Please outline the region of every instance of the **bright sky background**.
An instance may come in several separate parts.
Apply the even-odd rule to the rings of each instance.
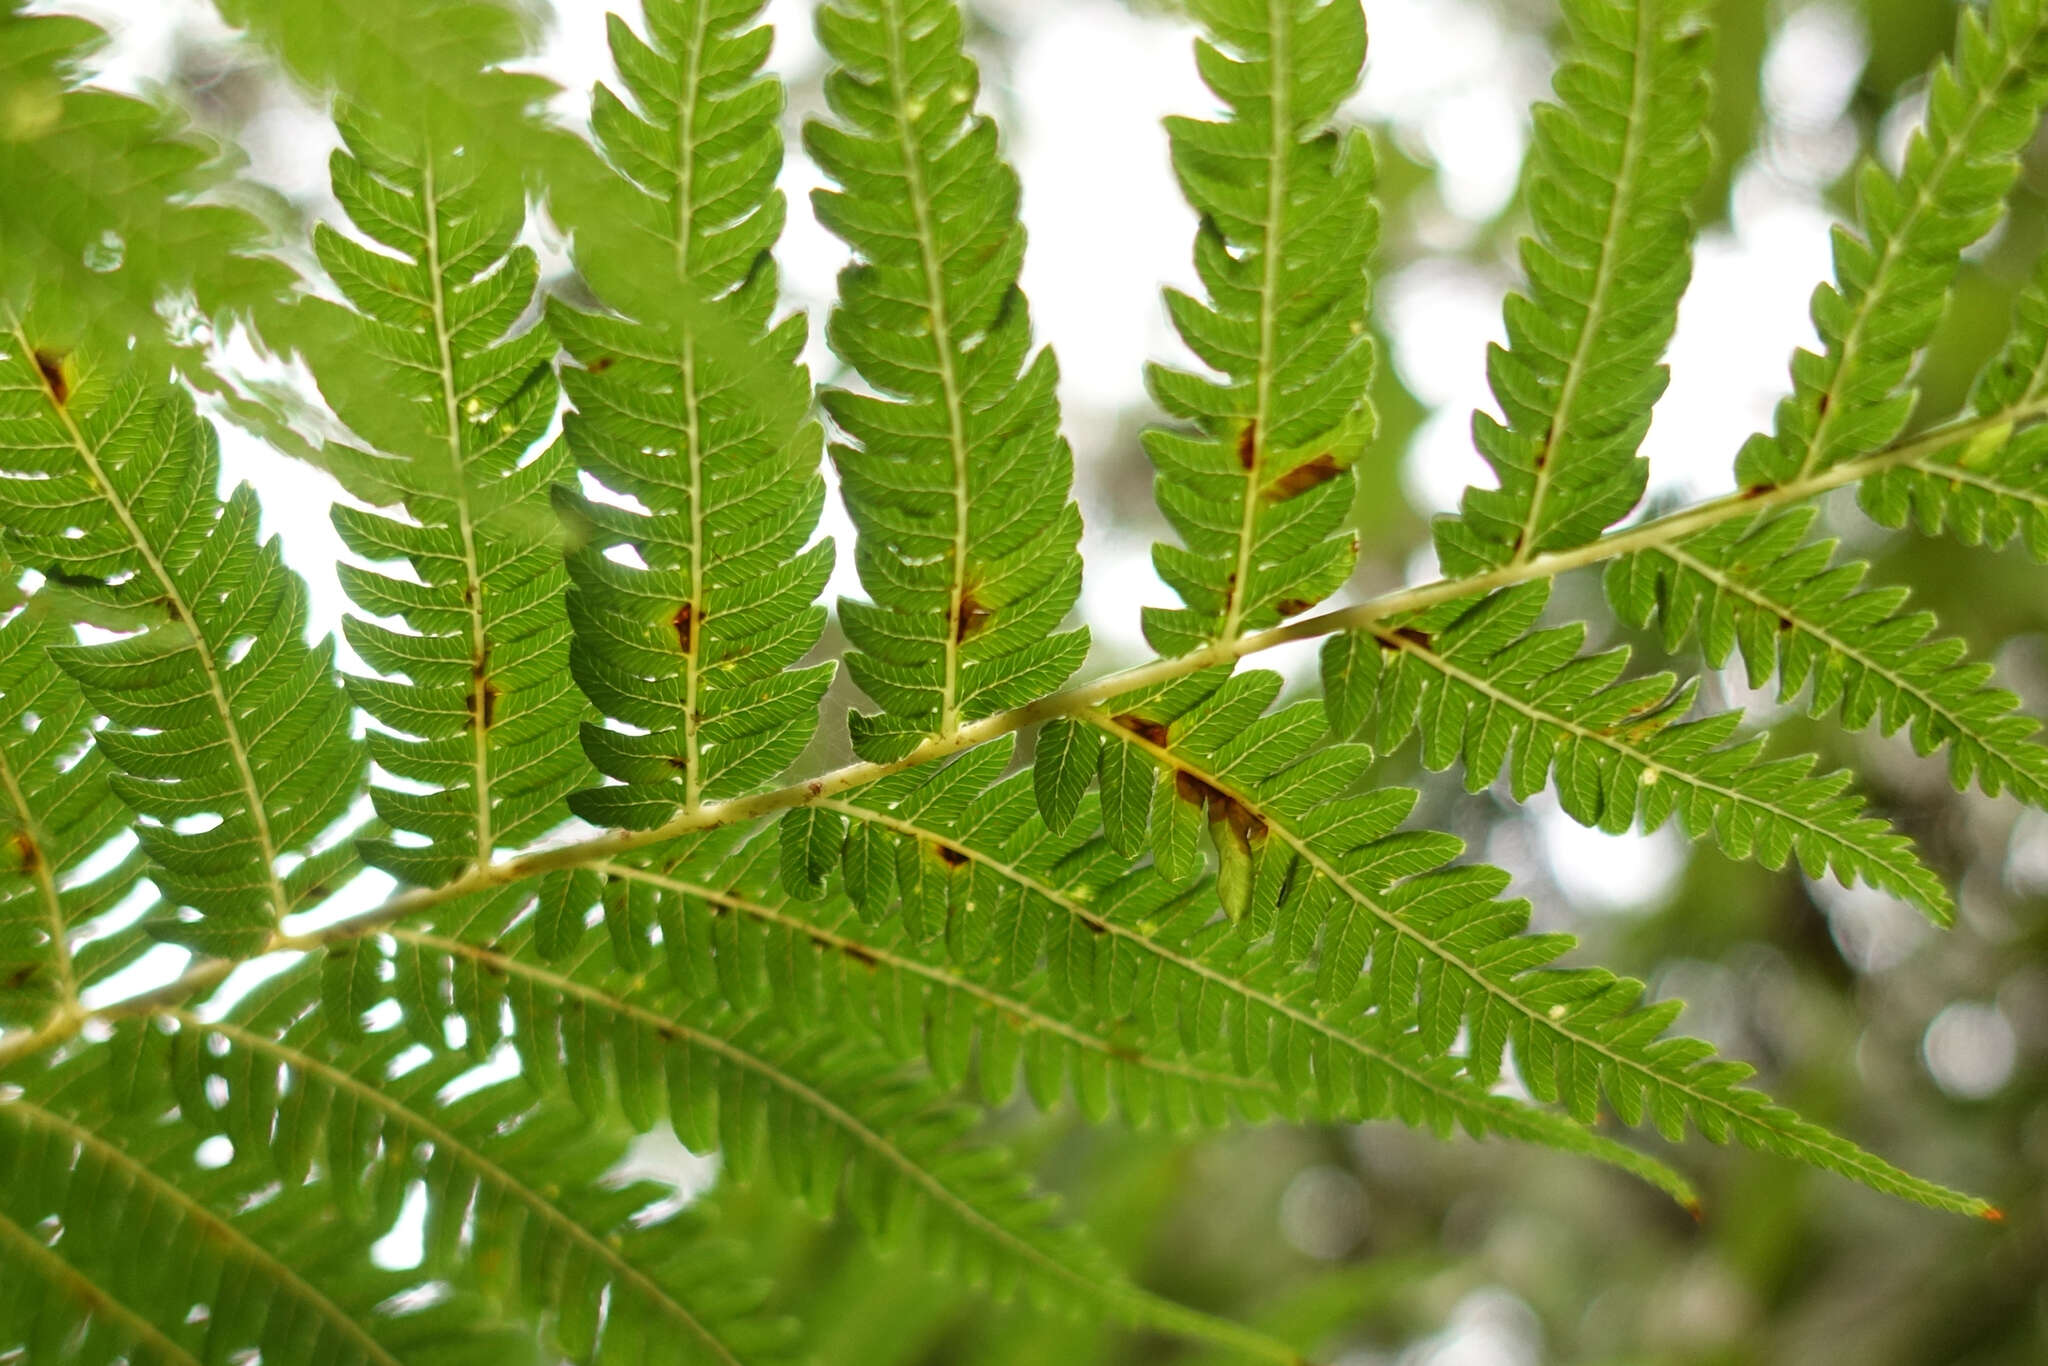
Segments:
[[[1170,178],[1161,116],[1213,108],[1193,74],[1187,25],[1097,0],[997,0],[987,11],[1014,39],[1005,108],[1009,152],[1021,172],[1030,245],[1024,280],[1040,335],[1059,351],[1068,434],[1076,449],[1089,579],[1082,612],[1112,660],[1142,651],[1133,603],[1173,600],[1151,569],[1145,515],[1111,505],[1094,469],[1121,415],[1141,405],[1144,361],[1184,358],[1158,299],[1162,282],[1190,286],[1193,219]],[[1468,437],[1471,410],[1490,406],[1482,369],[1485,342],[1501,337],[1499,298],[1513,279],[1450,255],[1512,195],[1526,142],[1529,104],[1547,94],[1550,56],[1474,0],[1367,0],[1373,36],[1366,82],[1347,108],[1384,126],[1409,155],[1441,168],[1425,238],[1446,250],[1378,282],[1400,377],[1433,411],[1401,459],[1404,485],[1421,511],[1451,509],[1466,482],[1491,482]],[[1818,191],[1844,169],[1857,141],[1843,115],[1867,54],[1861,17],[1842,0],[1793,7],[1766,60],[1766,145],[1736,176],[1731,225],[1703,237],[1671,357],[1674,377],[1648,439],[1653,495],[1698,498],[1730,487],[1732,455],[1748,433],[1768,424],[1793,347],[1813,342],[1804,304],[1814,283],[1828,275],[1828,222]],[[1611,838],[1576,826],[1546,799],[1487,856],[1546,878],[1583,911],[1620,911],[1656,903],[1683,862],[1677,836]],[[326,515],[336,491],[326,478],[228,431],[228,475],[255,482],[289,559],[312,583],[320,629],[333,629],[343,606],[331,567],[341,552]],[[128,88],[165,72],[175,32],[221,33],[202,0],[76,0],[63,6],[105,21],[117,35],[106,79]],[[1398,1358],[1399,1366],[1510,1366],[1539,1359],[1534,1320],[1520,1302],[1488,1290],[1461,1307],[1441,1333]],[[784,178],[792,213],[779,253],[791,302],[812,314],[814,374],[832,368],[817,339],[845,250],[810,218],[806,194],[819,177],[795,145]],[[1927,1064],[1958,1095],[1995,1090],[2011,1067],[2011,1033],[1995,1009],[1955,1006],[1928,1031]],[[310,108],[278,107],[257,126],[249,149],[257,172],[289,193],[321,199],[331,131]],[[599,0],[555,0],[557,20],[536,66],[567,87],[559,108],[573,116],[594,80],[611,78]],[[1907,952],[1920,922],[1862,891],[1826,898],[1850,955],[1873,967]],[[799,81],[823,61],[810,27],[809,0],[771,0],[776,69]],[[843,547],[832,593],[853,592],[849,525],[833,505],[825,528]],[[1917,109],[1905,108],[1886,124],[1886,152],[1896,159]],[[1434,576],[1425,554],[1412,576]]]

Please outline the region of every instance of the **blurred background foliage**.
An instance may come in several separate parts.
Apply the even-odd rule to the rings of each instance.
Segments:
[[[2007,1211],[1999,1226],[1944,1218],[1767,1157],[1694,1144],[1676,1155],[1707,1195],[1698,1223],[1644,1187],[1560,1157],[1374,1127],[1349,1130],[1270,1127],[1197,1141],[1016,1111],[996,1118],[1144,1283],[1318,1344],[1345,1366],[2039,1366],[2048,1349],[2048,818],[1953,788],[1903,741],[1810,727],[1728,673],[1709,686],[1799,743],[1850,764],[1960,891],[1959,926],[1940,936],[1886,898],[1735,864],[1666,833],[1613,839],[1579,829],[1542,801],[1525,808],[1420,771],[1411,752],[1387,758],[1383,778],[1428,790],[1420,814],[1516,873],[1541,925],[1583,935],[1587,955],[1691,1002],[1690,1028],[1759,1067],[1769,1090],[1905,1166],[1988,1195]],[[188,177],[208,154],[233,183],[212,197],[255,216],[199,223],[186,262],[187,315],[172,319],[188,370],[251,435],[229,440],[230,476],[254,478],[317,598],[332,575],[325,489],[275,451],[305,453],[324,416],[287,359],[309,325],[262,265],[222,266],[262,225],[303,270],[293,238],[326,212],[325,154],[335,141],[316,90],[335,89],[360,109],[462,121],[478,157],[540,193],[573,198],[588,155],[575,126],[603,29],[596,0],[220,0],[99,0],[28,8],[79,10],[111,30],[94,77],[180,111],[196,128],[163,173]],[[1187,274],[1187,220],[1155,193],[1167,181],[1157,113],[1202,105],[1185,74],[1186,30],[1170,0],[982,0],[975,12],[988,93],[1025,175],[1034,303],[1063,359],[1090,535],[1088,615],[1104,667],[1136,657],[1134,601],[1165,601],[1143,552],[1161,530],[1135,433],[1149,419],[1136,361],[1169,345],[1151,291]],[[1384,167],[1379,455],[1362,463],[1360,590],[1431,575],[1426,523],[1479,468],[1465,435],[1523,220],[1513,194],[1529,101],[1545,91],[1560,23],[1549,0],[1369,0],[1375,72],[1352,112],[1373,129]],[[1707,237],[1674,352],[1678,376],[1648,446],[1665,502],[1719,491],[1742,433],[1765,421],[1825,256],[1826,216],[1847,214],[1859,157],[1896,158],[1957,18],[1955,0],[1715,0],[1720,168],[1698,205]],[[716,1183],[714,1169],[652,1144],[635,1163],[712,1191],[722,1222],[775,1270],[778,1300],[813,1326],[816,1359],[837,1366],[1073,1366],[1198,1361],[1176,1345],[955,1301],[902,1262],[878,1262],[855,1238]],[[2042,714],[2048,712],[2048,598],[2031,563],[1877,531],[1844,501],[1827,514],[1884,582],[1905,582]],[[2038,143],[2006,224],[1970,260],[1921,383],[1925,419],[1953,412],[2004,330],[2010,298],[2048,242],[2048,145]],[[791,163],[790,302],[820,315],[837,263],[801,203],[812,173]],[[19,24],[0,30],[0,121],[44,119],[47,73]],[[804,0],[775,0],[793,125],[821,102]],[[47,167],[52,178],[99,174],[148,128],[103,120]],[[1566,582],[1556,610],[1605,619],[1595,580]],[[33,206],[0,207],[0,250],[27,237],[7,229]],[[1136,339],[1127,366],[1102,337]]]

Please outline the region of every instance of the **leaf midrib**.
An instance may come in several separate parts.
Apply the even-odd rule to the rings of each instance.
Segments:
[[[168,1361],[202,1366],[198,1359],[161,1332],[156,1326],[47,1245],[0,1210],[0,1241],[14,1243],[22,1256],[37,1267],[48,1281],[67,1284],[73,1296],[84,1301],[92,1312],[101,1312],[120,1322],[135,1341],[148,1343]]]
[[[1558,400],[1538,454],[1529,509],[1516,542],[1513,563],[1524,564],[1537,553],[1545,502],[1554,478],[1556,460],[1568,429],[1579,388],[1588,371],[1591,351],[1607,309],[1609,294],[1618,275],[1620,237],[1633,202],[1636,175],[1649,138],[1649,102],[1655,85],[1650,77],[1657,30],[1651,16],[1655,0],[1635,0],[1636,29],[1627,135],[1601,244],[1601,253],[1583,325],[1559,390]]]
[[[256,839],[276,918],[281,919],[290,912],[289,902],[276,869],[278,853],[264,800],[226,688],[221,666],[191,607],[130,508],[117,491],[66,404],[58,400],[46,377],[41,379],[43,395],[73,449],[84,464],[94,487],[119,519],[149,572],[163,589],[166,601],[184,630],[199,663],[233,761]],[[35,350],[24,332],[18,315],[11,319],[12,334],[25,357]]]

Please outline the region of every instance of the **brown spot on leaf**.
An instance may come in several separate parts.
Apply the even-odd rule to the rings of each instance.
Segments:
[[[823,784],[821,780],[813,779],[807,785],[807,791],[814,797],[823,795]]]
[[[655,1026],[658,1037],[667,1042],[674,1042],[683,1038],[683,1032],[675,1025],[665,1022],[660,1022]]]
[[[1080,921],[1090,932],[1098,936],[1107,934],[1109,932],[1106,924],[1095,917],[1083,916]]]
[[[1401,627],[1382,637],[1382,644],[1387,645],[1389,640],[1396,642],[1405,642],[1423,650],[1433,650],[1433,640],[1430,634],[1413,627]]]
[[[36,348],[32,354],[32,359],[54,404],[60,407],[66,405],[71,394],[71,386],[65,370],[65,352]]]
[[[879,960],[874,954],[860,946],[852,944],[839,945],[841,951],[849,958],[867,968],[872,970],[879,966]]]
[[[1255,466],[1257,455],[1257,425],[1255,421],[1248,421],[1239,434],[1236,446],[1237,457],[1242,468],[1250,472]]]
[[[1314,600],[1297,598],[1283,600],[1277,604],[1277,609],[1282,617],[1290,617],[1306,611],[1315,605]]]
[[[965,853],[947,844],[933,844],[933,849],[940,861],[950,868],[957,868],[966,864],[969,860]]]
[[[591,361],[585,368],[590,374],[602,373],[612,367],[616,361],[616,357],[607,355],[598,357]]]
[[[1324,453],[1297,467],[1267,485],[1263,492],[1267,501],[1279,501],[1291,498],[1329,481],[1343,472],[1343,468],[1332,454]]]
[[[473,728],[488,730],[494,723],[495,707],[499,692],[495,684],[478,674],[472,686],[470,699],[471,721]]]
[[[16,864],[20,872],[33,873],[42,866],[42,858],[39,848],[26,831],[17,831],[9,836],[8,842],[14,853]]]
[[[1831,392],[1823,391],[1818,398],[1816,406],[1817,416],[1825,418],[1831,407]]]
[[[1773,491],[1775,486],[1768,484],[1756,484],[1744,487],[1739,493],[1739,497],[1744,500],[1752,500],[1760,498]]]
[[[672,619],[673,627],[681,650],[687,654],[693,649],[694,633],[694,611],[691,603],[685,603],[679,606]]]
[[[1203,808],[1211,825],[1225,824],[1241,842],[1263,837],[1266,830],[1264,821],[1232,795],[1185,771],[1175,771],[1175,792],[1178,800]]]
[[[962,594],[955,615],[953,636],[955,643],[963,642],[983,626],[991,614],[990,610],[978,601],[972,591],[968,590]]]
[[[1135,736],[1161,748],[1168,747],[1170,740],[1170,730],[1165,724],[1146,720],[1134,714],[1123,714],[1112,719],[1116,725]]]
[[[25,987],[37,974],[39,965],[30,964],[20,968],[5,979],[4,986],[8,989],[13,990]]]

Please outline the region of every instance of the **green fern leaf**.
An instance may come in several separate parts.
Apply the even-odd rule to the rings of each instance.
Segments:
[[[1751,687],[1763,687],[1776,672],[1779,696],[1789,702],[1806,689],[1805,709],[1816,718],[1836,713],[1852,731],[1875,724],[1884,734],[1906,728],[1918,753],[1948,750],[1952,780],[1960,790],[1973,780],[1991,795],[2007,789],[2034,806],[2048,806],[2048,749],[2032,738],[2040,723],[2017,711],[2018,698],[1988,684],[1992,669],[1969,659],[1966,645],[1958,639],[1931,637],[1936,624],[1931,612],[1907,610],[1904,588],[1862,588],[1865,564],[1836,564],[1834,542],[1806,540],[1816,513],[1808,509],[1732,522],[1679,542],[1614,561],[1607,572],[1608,596],[1618,614],[1639,627],[1660,619],[1666,648],[1675,649],[1696,633],[1709,664],[1718,669],[1739,647]]]
[[[1053,691],[1081,664],[1089,643],[1085,630],[1055,633],[1081,588],[1080,515],[1070,496],[1072,454],[1059,433],[1056,362],[1046,349],[1032,357],[1029,308],[1016,284],[1024,247],[1015,174],[998,156],[996,126],[974,110],[979,74],[961,48],[961,16],[953,0],[833,0],[818,10],[818,35],[837,65],[825,82],[836,123],[808,123],[805,145],[841,190],[813,194],[818,219],[853,248],[858,262],[844,271],[828,334],[834,348],[877,393],[825,390],[825,407],[847,440],[830,448],[857,532],[856,561],[869,602],[841,602],[840,623],[852,644],[846,668],[884,714],[851,716],[855,746],[865,758],[895,759],[922,740]]]
[[[531,1333],[488,1321],[488,1306],[472,1295],[452,1294],[409,1312],[396,1298],[419,1287],[417,1277],[375,1269],[369,1257],[375,1231],[343,1221],[317,1188],[276,1192],[268,1161],[246,1157],[209,1170],[194,1159],[198,1133],[157,1113],[121,1114],[93,1075],[103,1059],[93,1056],[15,1078],[27,1089],[0,1104],[0,1157],[11,1177],[0,1193],[0,1343],[25,1346],[31,1359],[105,1366],[146,1362],[192,1366],[250,1355],[331,1366],[475,1366],[536,1361]]]
[[[1448,834],[1399,830],[1417,795],[1405,789],[1353,791],[1371,756],[1360,746],[1315,746],[1323,715],[1315,702],[1264,714],[1281,680],[1262,671],[1224,678],[1213,672],[1146,695],[1126,695],[1091,716],[1105,731],[1187,781],[1184,790],[1227,818],[1219,824],[1246,840],[1257,887],[1273,889],[1235,909],[1237,939],[1259,945],[1283,967],[1312,962],[1305,1005],[1357,1000],[1380,1031],[1399,1032],[1434,1057],[1463,1039],[1465,1072],[1484,1086],[1496,1081],[1510,1042],[1521,1078],[1537,1099],[1562,1103],[1583,1123],[1596,1119],[1602,1093],[1629,1125],[1651,1119],[1668,1138],[1681,1138],[1687,1122],[1714,1142],[1738,1140],[1939,1208],[1987,1216],[1986,1203],[1905,1173],[1741,1085],[1752,1069],[1717,1057],[1704,1042],[1659,1038],[1677,1016],[1677,1002],[1641,1006],[1642,984],[1598,969],[1558,969],[1550,966],[1573,946],[1568,934],[1527,935],[1528,903],[1496,901],[1509,879],[1496,868],[1451,865],[1463,845]]]
[[[1973,407],[1981,417],[2010,419],[1983,436],[1882,471],[1860,482],[1860,505],[1875,521],[1894,528],[1912,524],[1928,535],[1950,534],[1965,544],[1999,548],[2016,538],[2037,561],[2048,561],[2048,427],[2037,422],[2014,433],[2013,424],[2048,415],[2048,256],[2044,256],[2015,304],[2015,318],[2009,341],[1980,377],[1973,393]]]
[[[1132,872],[1126,859],[1089,833],[1098,825],[1087,804],[1064,833],[1052,833],[1038,816],[1028,774],[991,782],[1006,764],[1008,745],[999,743],[969,753],[941,769],[902,775],[827,804],[851,823],[846,852],[849,875],[865,829],[893,863],[902,943],[908,951],[1034,1000],[1051,1016],[1110,1034],[1124,1050],[1250,1081],[1277,1077],[1281,1111],[1351,1122],[1375,1118],[1534,1143],[1612,1163],[1689,1202],[1690,1188],[1667,1168],[1554,1113],[1518,1104],[1459,1077],[1456,1061],[1428,1055],[1417,1040],[1380,1028],[1364,998],[1320,1001],[1312,973],[1211,923],[1215,892],[1205,883],[1177,887],[1148,869]],[[1265,1102],[1237,1086],[1228,1094],[1208,1081],[1184,1098],[1153,1069],[1126,1068],[1104,1079],[1100,1063],[1069,1053],[1072,1087],[1086,1113],[1107,1114],[1106,1079],[1134,1123],[1156,1106],[1176,1121],[1189,1107],[1219,1118],[1226,1105],[1256,1118]],[[1026,1081],[1042,1104],[1059,1095],[1059,1075],[1026,1058]],[[988,1083],[988,1032],[982,1032],[984,1083]],[[965,1038],[943,1043],[964,1058]]]
[[[397,931],[400,976],[423,971],[445,977],[469,964],[501,981],[516,1023],[514,1039],[527,1074],[548,1084],[561,1082],[591,1116],[619,1109],[637,1128],[649,1128],[665,1114],[681,1141],[699,1152],[716,1148],[734,1181],[745,1181],[766,1166],[786,1193],[822,1215],[843,1200],[862,1227],[886,1247],[916,1239],[926,1261],[1005,1299],[1022,1288],[1043,1303],[1091,1306],[1138,1326],[1234,1345],[1265,1360],[1293,1360],[1279,1344],[1150,1295],[1130,1285],[1078,1231],[1054,1222],[1049,1206],[996,1151],[965,1142],[973,1111],[944,1101],[933,1087],[899,1071],[889,1056],[835,1030],[796,1036],[773,1020],[746,1020],[700,1002],[683,1007],[620,973],[623,965],[599,940],[556,969],[523,957],[523,932],[516,929],[491,948],[412,931]],[[437,1033],[439,1016],[411,1021],[418,1033]]]
[[[1626,679],[1627,648],[1584,655],[1585,624],[1535,629],[1549,595],[1549,581],[1535,581],[1474,601],[1451,604],[1407,623],[1376,626],[1370,632],[1389,656],[1381,672],[1372,737],[1384,752],[1419,730],[1424,766],[1441,770],[1462,756],[1468,790],[1481,791],[1506,770],[1518,803],[1553,782],[1565,812],[1581,823],[1618,834],[1636,824],[1653,831],[1675,816],[1691,839],[1712,838],[1727,854],[1782,869],[1794,856],[1810,877],[1831,871],[1845,884],[1859,879],[1918,906],[1940,924],[1952,919],[1953,903],[1942,881],[1921,863],[1909,840],[1866,812],[1845,770],[1816,774],[1813,756],[1764,760],[1764,735],[1737,740],[1740,711],[1690,718],[1698,683],[1681,686],[1671,674]]]
[[[352,677],[350,696],[376,722],[369,748],[378,766],[408,785],[374,788],[378,816],[407,839],[378,840],[365,849],[371,862],[405,881],[434,887],[565,820],[564,797],[590,776],[576,743],[576,725],[586,713],[568,675],[564,572],[545,492],[568,471],[558,442],[531,456],[552,419],[558,390],[548,366],[554,346],[546,329],[514,330],[533,301],[537,270],[531,250],[512,245],[525,217],[516,191],[477,177],[462,150],[347,121],[330,169],[340,205],[377,251],[322,223],[314,231],[318,257],[354,309],[328,305],[324,340],[312,358],[315,375],[335,412],[376,451],[330,445],[325,458],[351,493],[390,512],[338,505],[333,519],[346,547],[368,560],[406,560],[413,578],[343,564],[342,584],[364,616],[344,619],[347,641],[380,677]],[[368,617],[398,617],[408,630],[382,626]]]
[[[1367,398],[1375,349],[1367,325],[1369,259],[1378,239],[1372,151],[1363,132],[1341,135],[1331,126],[1336,108],[1359,81],[1366,30],[1357,0],[1202,0],[1191,8],[1210,36],[1196,44],[1201,77],[1231,112],[1223,123],[1172,117],[1167,123],[1176,174],[1202,221],[1194,255],[1208,301],[1168,290],[1167,303],[1183,340],[1220,378],[1210,379],[1153,365],[1148,387],[1165,412],[1197,424],[1199,436],[1161,429],[1145,434],[1160,506],[1184,544],[1155,546],[1154,565],[1186,606],[1145,611],[1146,638],[1160,653],[1174,656],[1305,610],[1343,584],[1357,557],[1356,539],[1340,535],[1357,485],[1350,465],[1372,435],[1374,419]]]
[[[90,706],[114,724],[96,732],[96,746],[117,771],[110,785],[141,819],[135,831],[151,862],[150,878],[169,901],[205,913],[210,948],[223,956],[257,952],[295,906],[280,859],[306,851],[343,816],[355,798],[363,764],[344,695],[334,681],[332,640],[308,647],[306,589],[285,567],[276,540],[259,541],[255,493],[245,484],[224,502],[219,498],[217,437],[180,389],[151,394],[129,375],[111,382],[48,363],[17,322],[0,347],[0,460],[12,478],[0,512],[21,560],[63,584],[75,605],[94,618],[144,629],[97,644],[55,646],[51,656],[80,686]]]
[[[1703,131],[1707,105],[1708,34],[1694,0],[1571,0],[1563,9],[1573,41],[1554,83],[1562,104],[1538,106],[1526,195],[1536,231],[1521,250],[1530,292],[1506,300],[1509,346],[1489,348],[1489,384],[1508,423],[1475,413],[1474,440],[1499,479],[1498,489],[1468,489],[1459,517],[1438,519],[1434,531],[1439,558],[1447,575],[1467,575],[1589,542],[1634,507],[1646,486],[1647,463],[1636,454],[1668,375],[1660,359],[1675,327],[1678,302],[1690,278],[1691,204],[1705,181],[1711,158]]]
[[[1986,12],[1962,9],[1955,57],[1936,66],[1930,86],[1928,123],[1909,143],[1903,170],[1896,178],[1869,162],[1857,177],[1861,236],[1839,229],[1834,238],[1836,283],[1817,288],[1811,310],[1825,353],[1798,352],[1792,365],[1794,392],[1777,410],[1774,436],[1753,435],[1736,460],[1737,480],[1746,488],[1774,487],[1878,450],[1903,431],[1913,405],[1913,392],[1903,386],[1916,355],[1932,336],[1963,249],[1992,229],[2018,171],[2018,153],[2031,138],[2048,92],[2048,11],[2039,0],[1997,0]]]
[[[75,1004],[80,991],[93,977],[127,964],[149,943],[138,936],[101,936],[98,944],[75,956],[70,936],[86,922],[119,904],[134,891],[146,865],[139,852],[95,869],[96,857],[130,829],[131,814],[113,792],[106,756],[90,745],[92,716],[76,684],[57,668],[48,651],[69,638],[38,601],[8,603],[0,596],[0,791],[0,1026],[41,1026],[56,1010]],[[0,555],[0,595],[16,592],[20,575]]]
[[[569,559],[575,676],[597,707],[635,732],[586,725],[583,745],[594,766],[621,783],[577,794],[571,807],[597,823],[641,827],[751,789],[780,772],[808,745],[834,665],[790,668],[816,646],[827,614],[816,602],[834,562],[829,541],[810,542],[824,498],[807,373],[798,359],[806,337],[801,316],[770,327],[778,280],[768,253],[784,219],[783,198],[772,186],[781,163],[780,84],[757,74],[768,52],[768,29],[745,26],[760,4],[667,0],[648,6],[649,42],[613,18],[611,49],[638,111],[600,85],[593,115],[600,143],[619,173],[617,193],[577,220],[575,260],[606,302],[649,323],[551,308],[552,326],[581,364],[563,375],[575,411],[565,429],[577,465],[646,511],[556,490],[578,542]],[[607,557],[628,546],[644,568]]]

